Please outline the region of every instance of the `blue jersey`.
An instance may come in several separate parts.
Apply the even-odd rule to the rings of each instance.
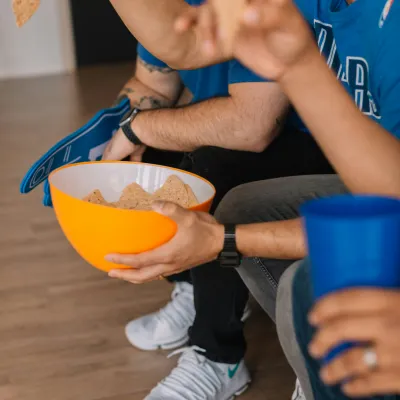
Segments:
[[[297,5],[314,31],[318,45],[328,64],[336,73],[338,78],[346,88],[361,111],[400,139],[400,2],[387,0],[358,0],[349,6],[345,0],[296,0]],[[384,11],[386,6],[392,6],[388,14]]]
[[[222,63],[207,67],[191,70],[181,70],[177,71],[185,87],[189,89],[193,96],[192,102],[194,103],[217,97],[225,97],[229,95],[228,87],[231,84],[246,82],[265,82],[265,80],[246,68],[236,60]],[[138,56],[145,62],[149,64],[161,67],[168,67],[165,63],[155,57],[150,53],[140,44],[138,44]]]

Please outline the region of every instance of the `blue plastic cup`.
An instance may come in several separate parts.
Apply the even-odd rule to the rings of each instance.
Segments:
[[[400,199],[372,196],[338,195],[333,197],[310,201],[301,208],[301,213],[304,218],[305,229],[307,237],[314,296],[315,300],[335,291],[349,288],[362,287],[389,288],[400,288]],[[353,344],[345,343],[332,351],[324,361],[327,362]]]

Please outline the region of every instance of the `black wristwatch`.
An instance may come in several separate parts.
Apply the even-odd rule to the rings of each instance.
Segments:
[[[220,262],[221,267],[228,268],[236,268],[240,266],[242,260],[242,256],[237,248],[236,241],[236,225],[225,225],[224,246],[217,260]]]
[[[142,142],[137,136],[134,132],[131,127],[131,125],[134,120],[140,112],[141,110],[137,108],[133,108],[135,109],[130,110],[121,120],[119,125],[125,135],[128,139],[130,141],[134,144],[136,145],[140,145],[144,144]]]

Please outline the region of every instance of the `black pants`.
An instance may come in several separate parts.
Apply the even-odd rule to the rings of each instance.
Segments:
[[[311,136],[303,132],[286,129],[277,138],[264,152],[260,153],[241,152],[211,147],[205,147],[185,156],[180,167],[203,177],[213,183],[217,192],[212,212],[228,191],[241,184],[261,180],[290,176],[334,173],[332,168]],[[246,346],[241,319],[248,299],[248,290],[235,269],[222,269],[217,262],[213,262],[172,277],[170,281],[188,281],[193,283],[196,314],[195,322],[190,330],[190,337],[191,345],[197,345],[205,350],[207,358],[213,361],[228,363],[236,363],[244,357]]]

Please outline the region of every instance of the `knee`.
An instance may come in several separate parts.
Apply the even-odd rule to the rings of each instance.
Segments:
[[[277,296],[276,313],[278,333],[282,334],[282,337],[286,338],[293,335],[293,319],[292,315],[293,311],[292,303],[293,295],[293,287],[297,271],[300,266],[302,261],[298,261],[286,270],[282,276],[279,283]]]
[[[215,212],[215,216],[217,220],[223,223],[241,223],[240,218],[241,213],[245,211],[246,207],[246,203],[249,199],[244,190],[245,185],[241,185],[229,191],[224,197],[219,204]]]
[[[278,334],[283,347],[290,353],[293,343],[297,342],[296,331],[299,326],[307,323],[307,316],[312,304],[312,300],[311,285],[308,266],[306,259],[295,263],[284,273],[280,281],[278,291],[276,313]]]
[[[278,180],[272,180],[270,181],[262,181],[245,184],[236,187],[227,193],[219,204],[214,216],[222,223],[232,223],[239,224],[261,222],[269,222],[284,219],[282,216],[282,208],[291,207],[288,203],[284,201],[285,199],[279,191],[274,188],[278,184]],[[289,217],[292,217],[291,212]]]

